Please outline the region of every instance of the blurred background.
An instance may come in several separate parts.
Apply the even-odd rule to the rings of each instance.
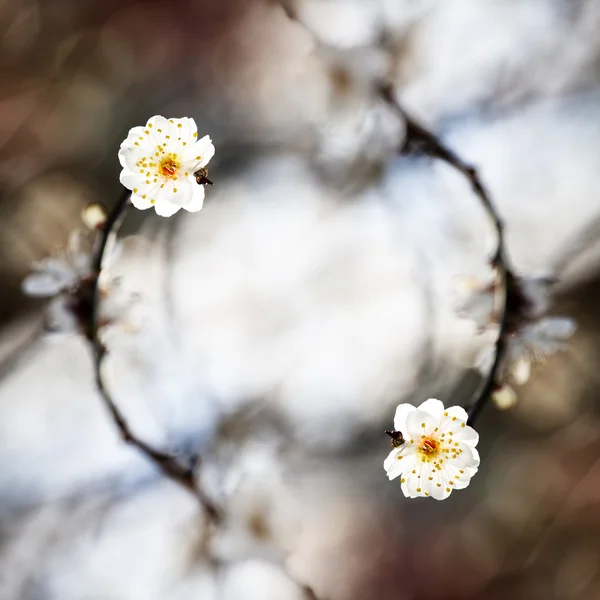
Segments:
[[[600,599],[600,423],[599,419],[600,301],[600,0],[289,0],[211,0],[131,1],[3,0],[0,4],[0,600],[309,599],[308,585],[320,600],[505,598]],[[579,327],[568,349],[537,369],[511,412],[488,407],[479,422],[481,467],[469,488],[442,502],[404,499],[397,481],[389,482],[381,465],[390,447],[385,434],[399,401],[418,404],[430,396],[465,406],[477,382],[472,357],[489,340],[453,311],[457,276],[485,277],[495,236],[467,183],[448,168],[420,157],[397,156],[405,128],[373,92],[378,80],[391,80],[403,105],[478,169],[507,224],[507,244],[516,269],[524,275],[548,274],[560,278],[552,312],[575,318]],[[120,193],[118,148],[129,129],[156,115],[193,117],[217,148],[204,210],[163,219],[149,212],[129,212],[114,273],[139,298],[146,317],[135,331],[111,330],[107,380],[136,433],[158,447],[201,454],[201,483],[225,512],[225,522],[207,536],[207,520],[191,496],[164,478],[134,450],[123,445],[94,389],[88,348],[79,337],[43,335],[43,302],[23,297],[20,286],[33,261],[56,252],[80,223],[81,209],[93,200],[111,206]]]

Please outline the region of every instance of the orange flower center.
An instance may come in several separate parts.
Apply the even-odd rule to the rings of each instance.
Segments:
[[[436,454],[439,450],[439,443],[437,439],[429,437],[424,437],[419,444],[419,448],[420,452],[428,457]]]
[[[162,159],[159,166],[159,172],[163,177],[170,178],[174,178],[178,173],[180,168],[180,164],[177,159],[174,155],[170,154]]]

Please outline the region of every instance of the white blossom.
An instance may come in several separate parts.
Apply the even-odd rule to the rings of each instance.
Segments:
[[[247,442],[243,448],[236,446],[234,455],[229,457],[223,465],[224,458],[212,464],[210,460],[204,463],[204,469],[212,469],[214,473],[208,473],[209,489],[216,490],[225,515],[224,521],[212,537],[210,542],[211,554],[221,560],[236,561],[259,557],[280,565],[291,551],[290,543],[298,528],[298,523],[293,513],[294,500],[287,488],[283,458],[280,454],[279,442],[272,440],[257,442]]]
[[[22,288],[24,293],[31,296],[52,298],[46,309],[46,329],[51,332],[70,332],[78,330],[85,303],[82,299],[82,291],[90,287],[84,283],[89,282],[91,275],[91,259],[92,239],[91,234],[85,234],[78,230],[74,230],[69,236],[67,248],[59,252],[55,255],[33,263],[33,272],[22,282]]]
[[[404,443],[392,450],[384,462],[384,467],[390,480],[400,477],[402,490],[405,496],[410,498],[430,496],[439,500],[447,498],[453,490],[466,488],[479,468],[480,459],[476,447],[479,437],[476,431],[466,424],[468,416],[464,409],[456,406],[445,409],[441,400],[429,399],[416,408],[410,404],[402,404],[397,407],[393,427],[404,436]]]
[[[454,303],[454,310],[459,316],[473,320],[480,332],[491,326],[498,325],[503,304],[503,288],[495,278],[485,282],[480,282],[470,277],[460,276],[457,281],[455,291],[457,298]],[[514,294],[519,300],[515,308],[519,314],[515,316],[522,320],[529,320],[540,318],[548,311],[550,304],[550,291],[555,282],[553,278],[546,276],[536,276],[524,278],[517,278],[514,283],[517,287]]]
[[[26,295],[38,297],[51,297],[72,290],[79,282],[91,273],[91,246],[89,238],[76,229],[69,236],[68,245],[66,249],[52,257],[33,262],[33,273],[26,277],[22,284],[22,290]]]
[[[490,325],[497,322],[499,315],[498,307],[502,305],[499,296],[499,286],[495,280],[486,283],[482,283],[473,278],[465,276],[456,277],[453,290],[454,294],[453,307],[455,312],[462,318],[468,318],[475,322],[478,332],[484,331]]]
[[[518,385],[522,385],[527,382],[530,376],[532,366],[544,362],[546,357],[564,348],[568,340],[575,332],[576,324],[574,320],[566,317],[547,317],[524,325],[515,331],[507,335],[507,346],[496,379],[499,384],[510,383]],[[476,362],[477,369],[485,376],[491,368],[495,354],[495,348],[491,346],[483,349]]]
[[[83,321],[90,318],[92,282],[94,275],[92,271],[92,257],[93,235],[76,230],[69,235],[67,248],[50,257],[33,263],[33,273],[26,277],[22,284],[23,293],[30,296],[51,298],[45,312],[47,331],[54,333],[72,333],[80,330]],[[105,281],[101,278],[98,284],[99,297],[98,310],[98,323],[100,327],[117,323],[121,324],[127,330],[135,330],[139,324],[138,298],[133,294],[125,292],[120,285],[120,279],[114,278]],[[109,258],[113,261],[120,251],[120,245],[116,244],[112,248]]]
[[[215,149],[208,134],[198,140],[197,126],[192,118],[168,119],[161,116],[154,116],[149,119],[146,125],[132,128],[119,149],[119,160],[123,168],[120,175],[120,181],[128,189],[132,191],[131,202],[137,208],[142,210],[154,207],[157,214],[168,218],[182,208],[194,212],[202,208],[204,197],[204,185],[197,183],[195,173],[200,169],[206,166],[214,154]]]

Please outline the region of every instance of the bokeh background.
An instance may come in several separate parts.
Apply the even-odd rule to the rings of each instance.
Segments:
[[[284,5],[268,0],[79,1],[6,0],[0,4],[0,600],[303,599],[308,585],[321,600],[505,598],[600,599],[600,423],[598,419],[600,340],[600,252],[600,0],[302,0]],[[477,383],[472,357],[487,340],[452,310],[457,276],[485,277],[494,234],[466,183],[446,166],[396,154],[404,127],[373,92],[377,79],[391,80],[402,103],[478,169],[507,223],[507,244],[516,268],[523,274],[549,274],[560,278],[553,311],[576,318],[579,328],[567,351],[550,358],[519,391],[519,404],[507,413],[488,406],[479,424],[482,465],[470,487],[444,501],[406,500],[381,467],[390,445],[384,434],[398,402],[419,403],[431,395],[464,406]],[[113,272],[138,296],[146,314],[140,329],[110,332],[109,384],[134,429],[158,447],[201,454],[200,480],[226,513],[225,523],[207,536],[205,517],[189,494],[162,478],[144,458],[121,442],[93,387],[88,349],[78,337],[43,335],[43,303],[23,297],[19,285],[33,261],[56,251],[80,223],[80,211],[91,200],[110,206],[119,194],[117,149],[129,130],[153,115],[192,116],[217,147],[204,210],[167,219],[132,211],[124,227],[123,250]]]

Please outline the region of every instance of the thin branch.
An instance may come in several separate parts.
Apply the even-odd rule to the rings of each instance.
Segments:
[[[199,457],[191,457],[186,460],[163,452],[154,448],[138,437],[130,428],[124,416],[114,401],[105,384],[102,373],[103,362],[107,354],[107,349],[100,339],[99,334],[100,323],[99,316],[100,293],[99,282],[110,247],[116,238],[117,232],[124,218],[126,210],[129,205],[130,193],[125,189],[108,216],[103,228],[92,258],[92,268],[93,276],[89,285],[90,308],[87,312],[85,325],[86,335],[92,350],[94,367],[95,383],[101,397],[124,441],[135,447],[159,468],[164,475],[182,486],[195,496],[212,522],[218,523],[221,517],[220,512],[199,485],[195,473]]]
[[[503,292],[503,304],[500,319],[500,330],[495,344],[494,359],[490,370],[474,394],[467,411],[469,416],[468,423],[472,426],[488,401],[497,385],[496,379],[506,350],[506,340],[509,327],[510,315],[508,310],[511,290],[514,282],[514,276],[508,264],[505,247],[503,222],[488,193],[483,185],[475,168],[462,160],[459,156],[441,142],[436,136],[414,120],[396,100],[392,87],[388,85],[381,85],[379,94],[396,112],[406,124],[405,138],[399,152],[403,154],[418,152],[447,163],[463,175],[482,205],[496,230],[497,238],[496,249],[490,261],[492,266],[496,269]]]

